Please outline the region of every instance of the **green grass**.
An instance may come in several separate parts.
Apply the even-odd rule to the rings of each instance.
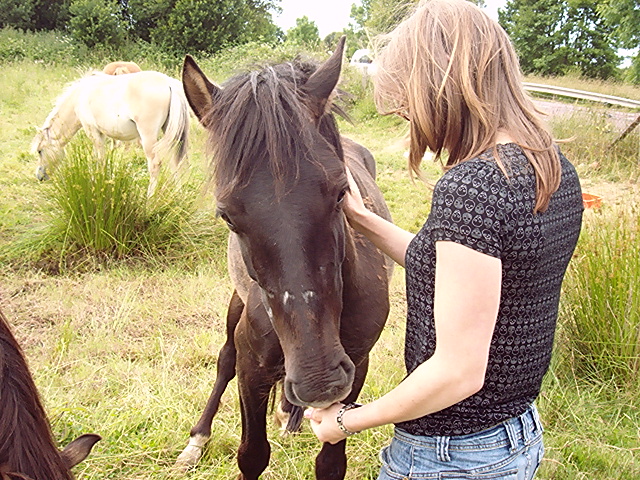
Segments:
[[[36,159],[28,152],[35,126],[42,123],[65,84],[84,73],[74,66],[46,65],[23,61],[4,64],[0,74],[4,87],[0,95],[0,266],[0,303],[23,346],[61,446],[84,431],[104,436],[89,458],[75,469],[78,479],[174,479],[171,465],[188,440],[188,432],[204,406],[214,380],[216,354],[224,340],[224,320],[231,287],[225,268],[223,223],[209,215],[212,205],[203,198],[188,223],[179,225],[178,233],[153,232],[155,240],[136,257],[78,265],[72,258],[63,269],[53,270],[33,259],[52,249],[60,254],[60,242],[47,247],[52,184],[39,184],[34,177]],[[547,454],[537,479],[633,480],[640,477],[640,390],[632,378],[619,383],[609,369],[620,362],[602,358],[606,349],[582,350],[583,346],[618,345],[632,350],[612,353],[628,360],[627,367],[637,362],[637,340],[611,338],[607,329],[618,321],[637,321],[637,303],[625,303],[638,284],[637,239],[638,135],[631,135],[626,146],[611,154],[606,148],[613,133],[606,130],[606,119],[596,118],[590,123],[576,117],[553,124],[557,135],[578,137],[562,148],[579,169],[585,189],[604,197],[601,210],[585,212],[585,224],[577,254],[566,277],[556,352],[551,370],[545,379],[539,405],[546,428]],[[422,181],[412,181],[406,169],[406,124],[395,118],[375,116],[367,85],[346,73],[344,89],[356,92],[350,109],[355,123],[340,122],[342,132],[369,147],[377,159],[378,179],[396,223],[415,232],[427,216],[431,191]],[[392,312],[382,337],[374,348],[369,377],[361,397],[365,402],[386,392],[403,378],[404,296],[404,269],[396,268],[391,291]],[[184,476],[188,479],[235,478],[238,471],[234,458],[241,434],[236,381],[231,381],[214,424],[213,437],[198,468]],[[306,425],[301,435],[282,438],[270,423],[272,461],[262,478],[284,480],[313,478],[313,458],[320,447]],[[379,467],[377,453],[390,439],[391,427],[368,431],[349,440],[349,480],[375,479]],[[203,131],[194,121],[187,197],[195,199],[203,169]],[[142,153],[134,147],[114,153],[117,161],[130,162],[132,187],[144,195],[147,181]],[[222,79],[239,54],[229,51],[220,63],[204,58],[203,64]],[[425,177],[432,182],[440,175],[438,166],[424,162]],[[156,206],[160,215],[173,207]],[[572,329],[577,320],[591,322]]]

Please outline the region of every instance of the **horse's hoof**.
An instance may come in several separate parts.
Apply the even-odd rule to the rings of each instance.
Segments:
[[[202,456],[202,448],[194,445],[188,445],[182,452],[178,457],[174,465],[174,469],[180,471],[185,472],[193,468],[197,465],[199,461]]]

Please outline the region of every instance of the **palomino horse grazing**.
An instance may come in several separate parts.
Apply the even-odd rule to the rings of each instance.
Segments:
[[[86,458],[94,444],[100,440],[100,436],[93,434],[85,434],[73,441],[61,452],[56,447],[46,415],[22,351],[14,336],[6,319],[0,310],[0,479],[5,480],[21,479],[38,480],[72,480],[73,476],[70,469]]]
[[[362,388],[368,367],[370,350],[379,337],[389,311],[388,288],[391,266],[389,260],[370,242],[350,228],[342,211],[342,200],[348,188],[347,165],[372,209],[389,219],[389,212],[367,165],[371,166],[371,154],[363,147],[339,136],[330,101],[340,74],[344,37],[332,57],[322,66],[296,61],[233,77],[220,88],[212,84],[190,56],[185,59],[182,79],[191,108],[208,131],[212,154],[213,181],[219,214],[229,226],[229,268],[234,288],[227,315],[227,339],[219,354],[216,381],[204,413],[191,431],[190,443],[177,460],[177,466],[192,466],[199,460],[203,445],[210,438],[212,420],[228,382],[237,374],[242,418],[242,437],[238,451],[239,479],[256,480],[269,463],[270,448],[266,433],[266,417],[269,399],[279,381],[283,380],[284,404],[299,415],[304,406],[325,407],[337,401],[354,402]],[[335,445],[324,444],[316,459],[316,479],[343,479],[346,471],[345,440]],[[299,429],[299,422],[287,429]]]
[[[47,171],[48,165],[61,156],[65,145],[81,127],[93,142],[99,157],[104,156],[104,141],[106,137],[126,141],[140,139],[147,160],[150,177],[149,194],[153,192],[157,183],[161,163],[164,158],[169,157],[171,170],[177,173],[181,161],[186,155],[190,122],[189,108],[180,82],[159,72],[143,71],[135,74],[109,75],[98,72],[84,77],[71,84],[58,99],[55,106],[34,139],[32,147],[39,156],[39,164],[36,171],[37,178],[41,180],[48,178]],[[165,134],[158,138],[163,130]]]
[[[123,74],[136,73],[141,71],[141,69],[135,62],[119,61],[108,63],[103,69],[103,73],[111,75],[119,75]]]

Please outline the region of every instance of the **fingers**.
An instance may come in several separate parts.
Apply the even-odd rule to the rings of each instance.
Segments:
[[[348,179],[349,185],[349,189],[353,192],[358,192],[359,194],[359,189],[355,180],[350,171],[348,167],[346,167],[346,174]]]

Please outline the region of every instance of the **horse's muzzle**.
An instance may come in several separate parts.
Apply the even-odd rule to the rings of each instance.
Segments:
[[[39,166],[38,166],[35,173],[36,177],[39,181],[44,181],[49,180],[49,175],[48,175],[45,167]]]
[[[343,400],[348,396],[352,389],[355,372],[355,366],[349,357],[345,354],[343,359],[334,369],[323,372],[322,375],[314,375],[310,372],[303,372],[301,381],[292,380],[287,374],[284,381],[284,391],[286,396],[290,403],[304,407],[325,408],[332,404]]]

